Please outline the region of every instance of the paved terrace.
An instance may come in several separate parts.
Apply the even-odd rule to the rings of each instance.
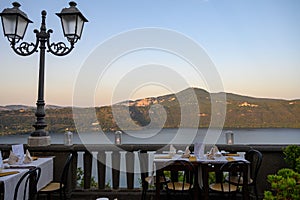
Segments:
[[[141,188],[134,187],[134,173],[126,173],[126,187],[120,187],[120,171],[111,168],[111,176],[110,188],[105,187],[105,177],[107,173],[106,166],[104,165],[106,158],[106,152],[112,152],[112,166],[120,166],[121,151],[134,152],[139,150],[156,151],[168,150],[168,146],[162,144],[148,145],[127,145],[119,145],[117,149],[115,145],[89,145],[87,146],[78,144],[70,146],[67,146],[55,144],[45,147],[27,147],[33,156],[55,156],[54,165],[54,180],[59,180],[63,164],[69,152],[75,153],[76,156],[72,163],[69,178],[68,195],[70,199],[74,199],[95,200],[96,198],[105,196],[111,199],[118,198],[118,200],[139,200],[141,197]],[[245,152],[252,148],[261,151],[263,155],[262,165],[258,177],[258,188],[260,198],[262,198],[265,190],[269,188],[269,184],[266,180],[267,175],[276,173],[281,168],[286,166],[282,150],[287,145],[218,145],[219,149],[234,152]],[[82,157],[77,154],[83,154],[82,158],[84,165],[84,186],[81,188],[77,186],[77,177],[76,173],[78,165],[78,159]],[[103,162],[96,161],[97,165],[98,177],[94,177],[98,183],[98,188],[91,188],[92,174],[92,166],[93,158],[90,151],[97,153],[98,159]],[[135,153],[126,153],[126,168],[133,168],[135,160]],[[0,144],[0,148],[3,153],[4,158],[8,157],[11,145],[4,144]],[[173,145],[178,149],[184,149],[187,145]],[[146,194],[151,199],[155,199],[154,192]],[[252,192],[250,192],[250,196],[254,196]],[[163,192],[163,197],[166,197]],[[58,199],[54,197],[53,199]]]

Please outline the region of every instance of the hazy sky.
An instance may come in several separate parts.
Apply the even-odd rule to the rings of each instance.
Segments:
[[[77,6],[89,21],[84,28],[82,39],[75,46],[74,50],[68,56],[58,57],[50,54],[46,54],[46,72],[45,99],[47,104],[64,105],[72,105],[74,87],[83,67],[88,63],[97,67],[98,60],[91,56],[102,43],[123,33],[137,29],[152,27],[169,30],[183,35],[197,43],[204,50],[214,64],[223,84],[224,91],[250,96],[289,99],[300,99],[300,1],[296,0],[199,0],[195,1],[169,0],[150,1],[144,0],[129,0],[125,1],[109,0],[77,0]],[[137,85],[123,97],[132,99],[150,96],[155,96],[175,91],[169,84],[158,83],[156,78],[151,83],[151,77],[164,77],[177,79],[169,74],[170,69],[181,75],[187,84],[172,85],[179,90],[189,86],[210,89],[205,81],[206,77],[199,78],[193,71],[189,63],[177,55],[155,49],[144,49],[124,55],[120,55],[117,59],[113,60],[103,76],[99,76],[97,84],[92,87],[86,86],[88,90],[94,90],[96,105],[111,104],[115,86],[109,83],[117,84],[121,80],[129,80],[126,74],[148,80],[148,83]],[[34,105],[37,99],[37,85],[39,53],[26,57],[22,57],[15,54],[0,29],[0,105],[19,104]],[[52,41],[66,41],[63,35],[59,19],[55,14],[68,5],[68,1],[60,0],[20,0],[21,8],[34,23],[29,25],[24,41],[34,42],[35,36],[32,29],[39,29],[41,20],[40,13],[44,8],[47,12],[47,27],[55,30],[51,37]],[[0,0],[0,10],[11,6],[12,1]],[[107,47],[107,52],[113,52],[118,46]],[[82,100],[82,105],[89,105],[88,101]],[[98,55],[98,59],[103,59],[105,55]],[[122,81],[122,88],[126,86]],[[118,100],[122,99],[118,93]]]

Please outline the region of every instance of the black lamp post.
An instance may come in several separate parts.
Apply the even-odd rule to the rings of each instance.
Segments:
[[[27,15],[19,9],[20,4],[16,2],[13,3],[13,8],[4,9],[0,16],[1,16],[4,34],[7,37],[14,52],[21,56],[28,56],[39,51],[40,55],[39,72],[38,92],[37,109],[35,114],[36,118],[36,123],[32,126],[36,129],[31,135],[31,140],[33,141],[28,140],[28,144],[34,146],[45,146],[50,144],[50,137],[45,130],[46,125],[45,120],[45,112],[44,105],[45,107],[44,94],[44,86],[45,52],[49,52],[57,56],[63,56],[69,54],[73,49],[75,44],[81,37],[84,23],[88,21],[76,7],[76,2],[69,2],[70,7],[62,9],[62,11],[57,14],[61,19],[64,35],[67,39],[69,43],[69,48],[64,42],[50,43],[50,35],[53,31],[51,29],[47,30],[46,27],[46,10],[41,11],[42,19],[40,30],[35,29],[34,32],[36,35],[36,42],[34,43],[23,42],[19,43],[24,37],[28,24],[33,22],[28,19]]]

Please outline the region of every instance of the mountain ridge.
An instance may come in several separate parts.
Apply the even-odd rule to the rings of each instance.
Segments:
[[[300,101],[300,99],[286,99],[280,98],[260,97],[255,97],[247,95],[243,95],[230,92],[220,92],[210,93],[205,90],[200,88],[190,87],[178,92],[177,94],[186,90],[193,89],[197,90],[201,90],[207,93],[208,94],[216,95],[225,93],[227,97],[234,96],[247,99],[246,98],[258,100],[272,100],[277,101],[275,100],[282,101],[292,101],[290,102],[296,101]],[[37,108],[35,106],[19,104],[10,104],[8,105],[0,105],[0,111],[6,110],[6,111],[10,110],[29,109],[33,109]],[[169,96],[175,94],[167,94],[159,96],[155,97],[149,97],[141,98],[134,100],[126,100],[113,104],[114,105],[125,105],[134,103],[134,102],[146,99],[156,98]],[[45,109],[59,109],[61,108],[74,107],[70,105],[65,106],[49,104],[45,104]],[[95,106],[98,107],[106,107],[104,106]],[[87,107],[80,107],[83,108],[89,108]]]
[[[72,107],[49,105],[46,106],[46,122],[48,125],[47,130],[50,132],[64,132],[66,128],[72,131],[84,131],[89,132],[102,130],[105,131],[115,131],[120,129],[137,130],[148,128],[155,128],[160,127],[162,120],[165,120],[164,128],[192,127],[196,126],[189,123],[181,124],[181,108],[187,109],[194,109],[195,105],[200,107],[197,114],[201,122],[196,127],[201,128],[209,127],[211,123],[211,100],[217,101],[220,96],[226,94],[226,102],[219,101],[219,105],[226,106],[226,112],[224,128],[300,128],[300,99],[291,100],[264,98],[260,98],[229,93],[210,93],[205,90],[198,88],[188,88],[173,94],[169,94],[156,97],[148,97],[135,100],[122,101],[111,106],[104,106],[92,108],[90,107],[76,108],[84,113],[90,109],[95,111],[97,119],[96,121],[91,117],[83,115],[81,123],[85,125],[79,130],[75,126]],[[36,109],[32,106],[14,105],[0,106],[0,134],[30,133],[33,129],[32,125],[35,121],[34,113]],[[124,122],[121,129],[117,123],[113,114],[117,113],[121,115]],[[153,109],[157,105],[162,106],[164,111],[157,109]],[[191,111],[190,115],[184,116],[188,118],[195,117]],[[164,114],[166,114],[166,119],[163,119]],[[194,101],[196,96],[197,102]]]

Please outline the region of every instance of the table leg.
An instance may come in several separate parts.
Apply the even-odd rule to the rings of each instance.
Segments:
[[[209,200],[209,179],[208,181],[209,173],[208,175],[209,171],[208,169],[207,171],[207,166],[204,165],[200,167],[202,167],[203,186],[204,198],[205,200]]]
[[[247,165],[246,166],[243,173],[243,190],[242,188],[243,194],[243,199],[245,200],[249,200],[249,196],[248,183],[248,177],[249,179],[248,174],[248,168],[250,167],[249,164]]]
[[[194,190],[195,190],[194,195],[194,200],[201,199],[199,190],[200,188],[198,180],[199,173],[198,175],[198,170],[196,167],[195,175],[195,179],[194,182],[195,180],[194,187],[195,187]]]
[[[0,200],[3,200],[4,198],[4,187],[3,182],[0,181]]]
[[[159,178],[161,173],[160,170],[157,170],[156,175],[156,185],[155,183],[156,187],[156,198],[154,199],[159,200],[160,200],[160,178]]]

